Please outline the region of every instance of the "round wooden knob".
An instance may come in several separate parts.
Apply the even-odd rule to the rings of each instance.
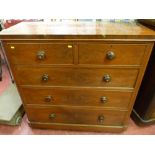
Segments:
[[[102,115],[98,116],[98,119],[99,123],[103,123],[104,121],[104,117],[105,116]]]
[[[49,77],[47,74],[44,74],[42,77],[42,81],[46,81],[44,82],[48,81]]]
[[[111,80],[111,78],[109,74],[105,74],[103,78],[104,81],[106,82],[110,82]]]
[[[37,58],[40,60],[44,60],[45,58],[45,52],[43,51],[39,51],[37,54]]]
[[[103,96],[100,98],[100,99],[102,103],[106,103],[107,101],[107,97]]]
[[[52,96],[48,95],[50,96],[46,96],[44,100],[46,101],[44,102],[51,102],[53,100]]]
[[[54,119],[56,116],[56,114],[55,113],[51,113],[49,116],[50,119]]]
[[[108,51],[106,55],[107,59],[111,60],[115,58],[115,53],[112,51]]]

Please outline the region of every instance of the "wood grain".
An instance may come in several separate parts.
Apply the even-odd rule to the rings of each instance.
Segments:
[[[122,126],[124,125],[119,126],[115,126],[109,125],[111,126],[103,125],[94,125],[78,124],[74,124],[58,123],[51,123],[35,122],[28,122],[30,126],[30,127],[35,128],[47,129],[56,130],[64,130],[73,131],[71,130],[78,131],[85,131],[102,132],[107,132],[112,133],[110,132],[118,133],[122,132],[127,129],[127,126],[126,125]]]
[[[15,67],[15,73],[17,84],[22,85],[29,85],[56,86],[80,86],[101,87],[119,87],[134,88],[135,83],[138,73],[138,69],[100,69],[94,68],[96,69],[88,68],[73,68],[45,67],[21,67],[17,66],[19,67]],[[105,82],[103,78],[107,74],[111,76],[111,81],[109,82]],[[43,81],[42,78],[45,74],[49,77],[47,81]]]
[[[10,59],[13,64],[27,64],[31,65],[35,64],[37,65],[44,64],[73,64],[73,48],[68,48],[68,45],[73,46],[71,43],[49,43],[27,43],[23,43],[17,42],[19,43],[7,43],[5,46],[8,52]],[[43,51],[45,54],[45,58],[41,60],[39,58],[38,60],[37,54],[41,51]],[[14,49],[11,49],[11,47],[14,47]]]
[[[80,130],[113,131],[121,131],[127,127],[129,118],[144,74],[155,40],[155,31],[152,30],[135,22],[129,23],[91,22],[53,23],[35,23],[21,23],[9,29],[5,30],[0,33],[0,39],[2,39],[3,43],[17,86],[25,107],[31,126],[35,127],[44,128]],[[42,61],[35,60],[38,50],[44,50],[46,53],[46,58]],[[110,60],[105,59],[106,52],[110,50],[114,51],[116,56],[114,59]],[[101,105],[100,102],[101,95],[105,95],[108,99],[107,104]],[[53,102],[46,104],[43,100],[49,95],[53,97]],[[103,77],[108,74],[111,78],[110,82],[106,82]],[[52,112],[56,115],[55,119],[50,120],[49,116]],[[43,75],[48,77],[47,81],[42,81]],[[68,48],[68,45],[72,45],[72,48]],[[100,123],[97,119],[102,118]],[[14,49],[10,47],[14,45]]]
[[[128,109],[129,104],[132,93],[131,91],[117,90],[109,90],[93,88],[94,89],[86,88],[82,88],[84,89],[73,87],[74,88],[59,87],[47,88],[37,87],[31,88],[33,87],[21,87],[21,92],[23,95],[24,103],[27,105],[46,105],[50,106],[55,105],[61,105],[80,106],[99,106],[103,108],[109,108]],[[100,99],[105,96],[107,100],[104,102]],[[50,96],[52,100],[48,101],[46,100],[46,96],[47,97]]]
[[[142,61],[143,56],[146,49],[146,45],[144,44],[113,44],[89,43],[90,44],[82,43],[84,44],[79,44],[79,64],[93,64],[112,65],[140,65]],[[115,58],[111,60],[110,61],[107,57],[107,53],[110,51],[111,51],[115,54]]]
[[[10,40],[17,39],[142,39],[149,40],[151,39],[155,41],[155,31],[152,30],[136,22],[126,23],[116,23],[100,21],[96,22],[82,22],[78,21],[78,22],[67,23],[63,22],[52,22],[48,23],[44,22],[23,22],[16,25],[8,29],[3,30],[0,34],[0,39],[12,39]]]
[[[103,124],[104,125],[116,125],[120,126],[124,124],[123,123],[124,116],[126,112],[124,111],[109,110],[105,110],[98,108],[86,108],[68,107],[61,106],[57,107],[50,107],[34,108],[26,107],[29,120],[33,122],[37,122],[54,123],[58,123],[77,124],[82,124],[99,125]],[[100,116],[104,116],[104,118],[103,122],[100,122],[99,119]],[[50,118],[50,114],[55,114],[55,118]]]

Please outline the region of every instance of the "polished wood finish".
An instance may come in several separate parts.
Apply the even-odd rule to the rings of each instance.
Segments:
[[[67,130],[73,130],[88,131],[104,132],[120,132],[124,131],[127,127],[128,126],[115,126],[99,125],[95,125],[79,124],[75,124],[59,123],[49,123],[33,122],[28,122],[30,126],[31,127],[36,128],[47,129],[62,130],[62,129]]]
[[[67,88],[65,87],[59,87],[47,88],[37,87],[31,88],[27,87],[23,87],[22,86],[21,91],[24,101],[26,105],[41,105],[45,106],[58,105],[79,106],[97,106],[107,108],[116,108],[125,109],[127,110],[130,102],[131,94],[132,96],[132,91],[117,90],[106,90],[102,88],[83,88],[83,89],[76,87]],[[105,96],[105,100],[101,99]]]
[[[32,127],[60,129],[80,130],[99,131],[108,131],[119,132],[127,128],[128,122],[136,96],[144,74],[146,66],[150,56],[155,39],[155,32],[135,22],[129,24],[123,23],[95,22],[74,22],[70,23],[22,23],[0,33],[0,38],[3,39],[3,45],[17,84],[18,89],[22,98],[29,122]]]
[[[125,117],[125,115],[126,111],[106,110],[99,108],[93,108],[75,107],[68,107],[60,106],[58,107],[54,106],[56,107],[51,107],[37,108],[27,107],[29,118],[30,121],[33,122],[55,123],[60,123],[75,124],[79,124],[98,125],[108,125],[108,126],[112,125],[117,126],[121,126]],[[101,115],[103,118],[103,120],[100,119]],[[54,117],[50,117],[50,115],[54,115]]]
[[[97,43],[95,44],[91,43],[87,44],[85,43],[83,44],[79,44],[79,64],[90,64],[115,65],[140,65],[142,61],[143,55],[144,57],[145,47],[147,45],[143,44],[101,44]],[[115,57],[111,60],[112,59],[108,59],[107,54],[110,50],[111,51],[115,54]]]
[[[24,22],[20,23],[15,26],[11,27],[8,29],[2,31],[0,37],[0,39],[6,40],[27,39],[60,39],[64,40],[67,39],[72,40],[77,39],[75,40],[83,39],[90,40],[95,39],[111,39],[109,40],[118,39],[131,39],[131,40],[135,39],[146,40],[150,41],[151,40],[155,41],[155,31],[152,30],[142,25],[137,22],[125,23],[114,23],[106,21],[102,21],[84,22],[79,21],[77,22],[72,22],[68,23],[62,22],[47,22],[49,23],[43,22]]]
[[[56,67],[30,67],[32,68],[22,66],[22,67],[17,66],[19,67],[15,67],[15,74],[17,83],[21,85],[40,85],[45,86],[49,85],[56,86],[80,86],[101,87],[121,87],[134,88],[136,79],[138,74],[138,69],[110,69],[103,69],[93,68],[95,69],[89,68],[66,68],[60,67],[62,68]],[[104,76],[108,74],[111,78],[111,82],[107,82],[104,80]],[[43,80],[44,75],[48,75],[48,79],[47,80]]]
[[[69,45],[72,46],[72,44],[68,43],[51,43],[39,43],[35,42],[37,43],[8,43],[6,47],[7,50],[10,54],[10,59],[13,64],[27,64],[31,65],[36,64],[36,65],[43,64],[73,64],[73,47],[68,47]],[[39,59],[38,55],[42,50],[45,54],[44,58],[40,59]],[[14,47],[13,49],[11,48]]]

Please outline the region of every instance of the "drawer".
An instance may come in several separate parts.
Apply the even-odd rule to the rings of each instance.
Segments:
[[[12,64],[73,64],[73,46],[72,44],[60,43],[7,43],[9,44],[5,44],[7,54]]]
[[[19,66],[15,68],[16,76],[17,83],[23,85],[42,85],[63,86],[86,86],[113,87],[134,87],[135,83],[138,73],[138,69],[106,69],[98,68],[100,69],[82,68],[66,68],[52,67],[54,68],[46,67],[41,67],[35,68],[31,67],[19,67]]]
[[[60,106],[62,107],[55,107],[49,108],[45,107],[31,108],[30,107],[25,110],[27,110],[28,118],[30,122],[34,122],[51,123],[58,123],[77,124],[81,124],[100,125],[122,125],[126,114],[126,111],[107,110],[98,109],[94,108],[93,109],[89,108],[81,108],[69,107],[71,108]]]
[[[140,65],[142,61],[143,56],[147,45],[145,44],[103,44],[95,43],[97,44],[92,43],[88,44],[88,43],[79,44],[79,64],[86,64],[111,65]]]
[[[76,88],[36,88],[38,87],[34,88],[33,87],[31,88],[21,88],[22,95],[24,99],[25,103],[25,104],[30,105],[28,104],[41,105],[62,105],[81,106],[98,106],[112,108],[110,107],[119,108],[127,109],[129,104],[132,93],[133,92],[121,91],[107,91],[102,89]]]

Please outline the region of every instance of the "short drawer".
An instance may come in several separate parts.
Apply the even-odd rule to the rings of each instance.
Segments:
[[[126,114],[128,112],[124,111],[106,110],[99,109],[93,108],[81,108],[69,107],[71,108],[60,106],[62,107],[55,107],[49,108],[45,107],[31,108],[30,107],[25,110],[27,110],[28,118],[30,122],[34,122],[51,123],[58,123],[77,124],[81,124],[100,125],[122,125]]]
[[[138,74],[138,69],[106,69],[98,68],[100,69],[84,68],[66,68],[52,67],[54,68],[46,67],[40,67],[36,68],[30,67],[32,68],[26,67],[19,67],[19,66],[15,68],[16,78],[17,83],[21,85],[42,85],[47,86],[45,85],[60,86],[76,86],[107,87],[128,87],[133,88]]]
[[[73,45],[68,43],[69,44],[65,43],[7,43],[9,44],[5,44],[7,54],[12,64],[73,64]]]
[[[132,93],[133,92],[123,91],[115,91],[99,89],[79,88],[53,88],[37,88],[30,87],[32,88],[28,88],[24,87],[26,88],[20,88],[25,104],[30,105],[32,104],[37,105],[61,105],[80,106],[98,106],[112,108],[118,108],[127,109],[129,104]]]
[[[87,43],[83,43],[79,44],[79,64],[88,64],[107,65],[140,65],[142,61],[142,59],[146,49],[147,44],[111,44]]]

